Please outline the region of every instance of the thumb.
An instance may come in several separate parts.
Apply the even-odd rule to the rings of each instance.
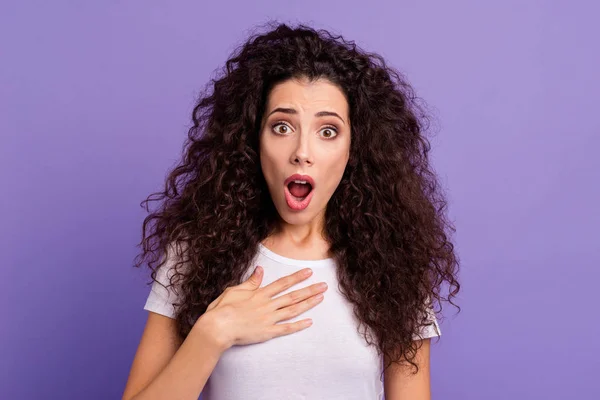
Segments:
[[[259,288],[263,278],[263,269],[261,266],[257,266],[252,274],[243,284],[243,286],[245,286],[249,289],[257,289]]]

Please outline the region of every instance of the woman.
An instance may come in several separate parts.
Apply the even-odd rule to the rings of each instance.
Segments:
[[[382,399],[384,394],[388,400],[429,399],[429,339],[440,334],[433,306],[452,299],[459,291],[457,258],[448,237],[453,228],[444,216],[445,202],[428,162],[429,144],[422,132],[423,119],[409,85],[377,55],[360,51],[354,43],[302,25],[294,29],[281,24],[270,31],[253,37],[227,61],[225,70],[196,106],[183,160],[169,175],[164,192],[156,198],[162,206],[144,220],[142,246],[136,265],[148,262],[154,282],[144,309],[150,311],[125,390],[123,399],[196,398],[202,393],[204,400],[257,399]],[[443,283],[450,289],[446,297],[441,292]]]

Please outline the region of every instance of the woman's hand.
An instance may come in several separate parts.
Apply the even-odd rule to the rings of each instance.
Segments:
[[[324,282],[316,284],[273,298],[277,294],[308,278],[313,272],[309,269],[304,269],[279,279],[260,289],[263,276],[263,269],[259,266],[247,280],[239,285],[229,287],[216,299],[208,306],[207,310],[195,325],[203,324],[203,328],[211,332],[216,341],[226,349],[235,345],[244,345],[263,342],[279,336],[288,335],[307,328],[313,323],[310,319],[306,319],[291,323],[276,324],[278,322],[290,319],[314,307],[323,300],[323,292],[327,290],[327,286]]]

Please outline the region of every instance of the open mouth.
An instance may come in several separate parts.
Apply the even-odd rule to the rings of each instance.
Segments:
[[[288,185],[288,189],[290,193],[296,200],[301,201],[305,199],[312,190],[312,185],[306,181],[291,181]]]
[[[301,211],[307,208],[311,201],[314,192],[311,184],[306,181],[302,181],[294,180],[289,182],[286,188],[285,192],[286,202],[289,208],[296,211]]]

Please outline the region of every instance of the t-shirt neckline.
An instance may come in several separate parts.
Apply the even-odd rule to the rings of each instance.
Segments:
[[[272,251],[266,247],[261,243],[259,243],[259,251],[265,256],[269,258],[282,264],[295,266],[306,267],[314,267],[331,266],[336,264],[333,258],[329,258],[317,260],[304,260],[294,259],[282,256]]]

